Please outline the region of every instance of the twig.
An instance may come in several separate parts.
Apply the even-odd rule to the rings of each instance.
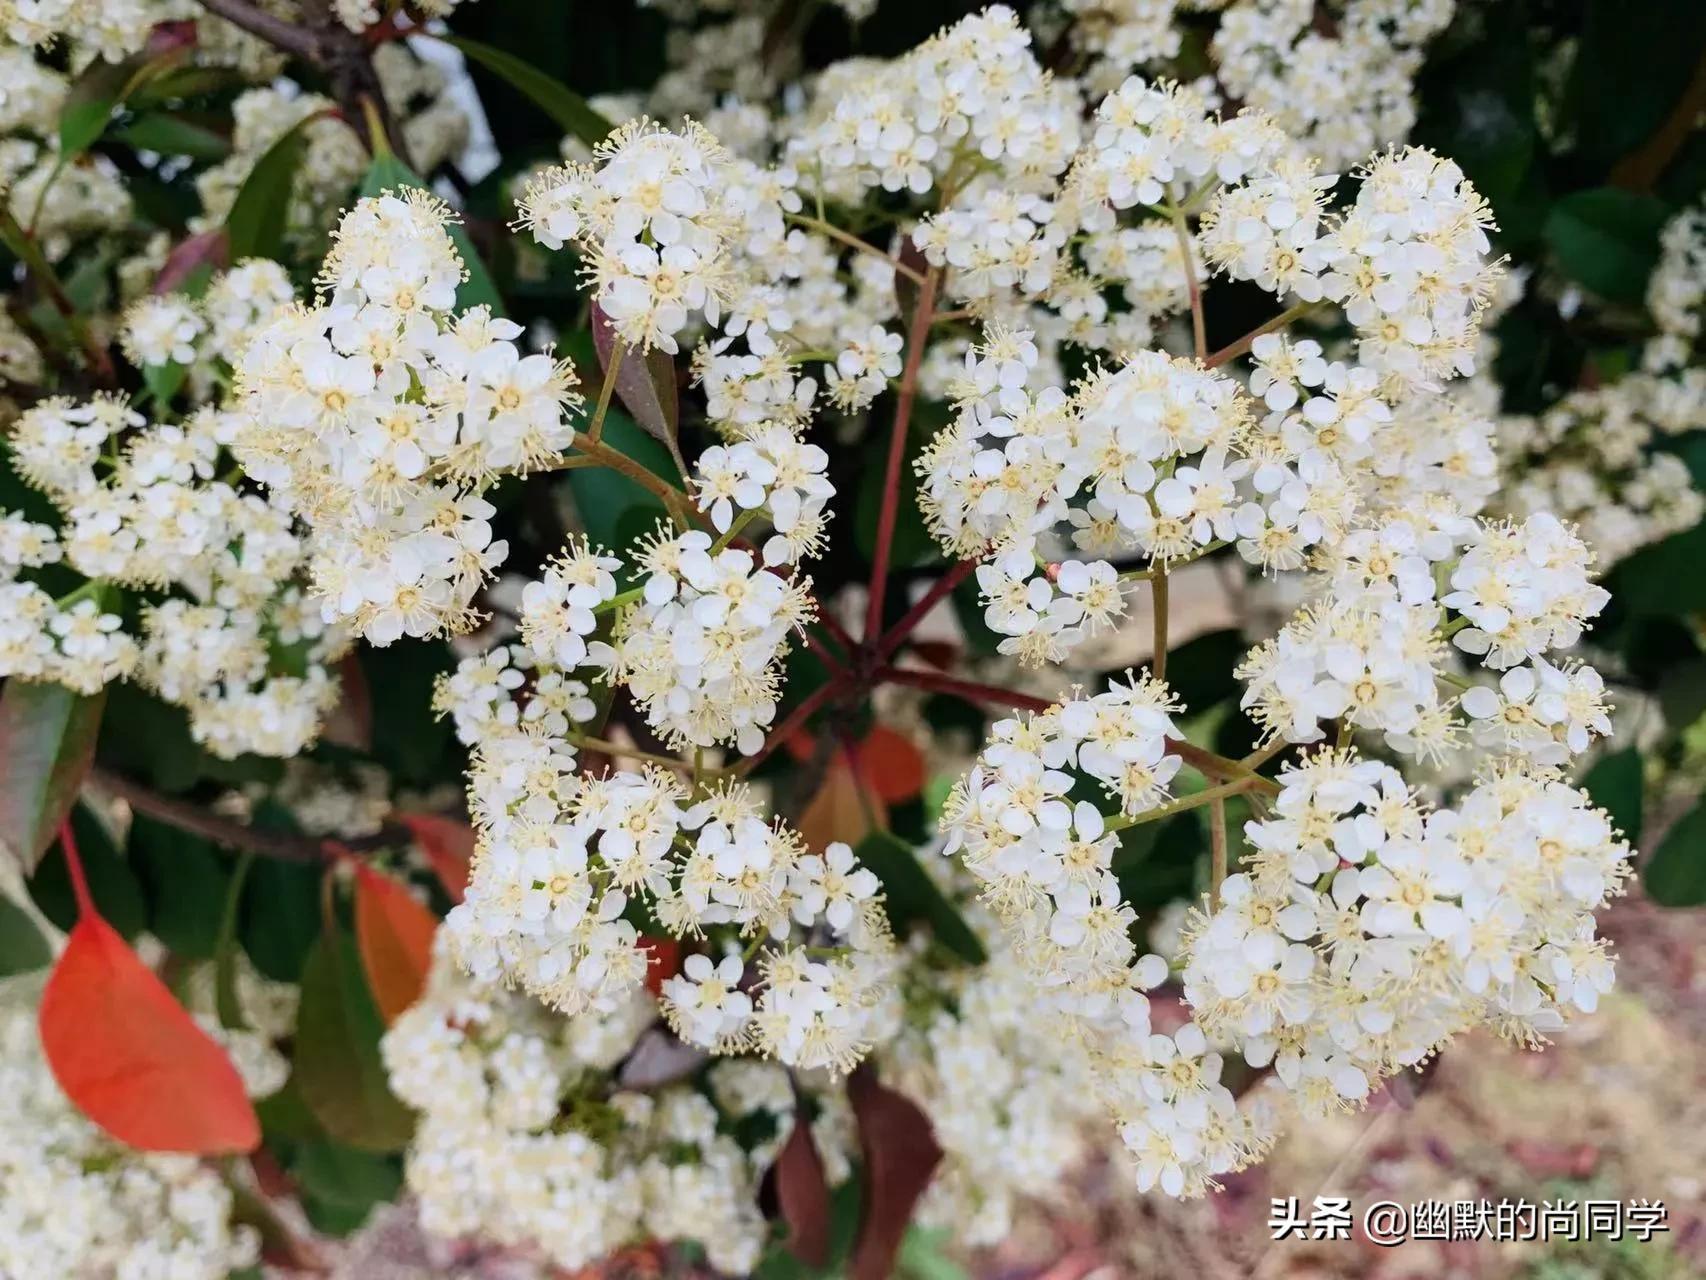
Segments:
[[[1207,368],[1216,368],[1246,353],[1257,338],[1284,328],[1314,310],[1320,304],[1304,302],[1295,305],[1223,348],[1209,355],[1203,362]]]
[[[88,774],[89,783],[127,803],[132,810],[224,846],[280,860],[299,862],[321,862],[328,856],[319,839],[260,830],[241,822],[220,816],[191,801],[164,796],[131,779],[97,766]],[[408,845],[414,839],[406,828],[387,824],[379,833],[346,841],[345,847],[357,851]]]
[[[874,551],[864,638],[867,645],[874,644],[881,629],[889,563],[898,508],[901,470],[924,349],[926,345],[935,304],[939,275],[934,267],[924,274],[909,328],[906,359],[897,394],[897,402],[884,478],[884,488]]]
[[[1211,859],[1210,880],[1210,910],[1217,910],[1220,904],[1221,887],[1226,878],[1228,869],[1228,847],[1225,799],[1218,797],[1212,801],[1210,811]]]
[[[879,662],[885,659],[899,646],[936,606],[976,569],[979,562],[975,559],[966,559],[957,563],[935,582],[929,589],[876,643],[873,657]]]
[[[804,725],[807,719],[827,701],[847,687],[847,678],[843,676],[828,680],[799,703],[780,725],[770,731],[759,751],[733,767],[732,773],[737,776],[744,776],[752,771],[778,747]]]

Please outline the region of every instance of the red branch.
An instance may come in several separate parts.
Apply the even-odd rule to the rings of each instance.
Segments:
[[[875,643],[873,658],[880,663],[898,647],[937,605],[974,571],[979,562],[975,559],[967,559],[957,563],[944,574],[908,612]]]
[[[864,636],[867,643],[873,642],[880,631],[892,543],[897,516],[901,467],[908,435],[923,352],[926,345],[934,311],[939,275],[935,268],[930,267],[920,288],[907,339],[908,350],[898,390],[896,410],[884,478],[884,488],[875,546]]]
[[[970,701],[1009,706],[1022,710],[1041,711],[1055,705],[1055,701],[996,686],[967,681],[932,672],[890,667],[883,667],[875,674],[879,681],[909,685],[930,691],[954,695]]]
[[[60,823],[59,837],[63,850],[73,893],[78,909],[79,921],[98,917],[99,913],[96,907],[88,884],[69,818]]]

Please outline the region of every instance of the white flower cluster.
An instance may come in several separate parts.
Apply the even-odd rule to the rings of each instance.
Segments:
[[[623,1089],[613,1071],[656,1017],[656,1006],[642,990],[630,991],[605,1012],[565,1018],[521,995],[470,981],[443,961],[434,967],[427,994],[396,1021],[381,1043],[392,1090],[421,1115],[406,1159],[406,1176],[428,1230],[448,1238],[476,1234],[503,1245],[535,1245],[558,1267],[577,1270],[623,1247],[656,1240],[698,1242],[712,1265],[729,1274],[750,1274],[767,1240],[767,1224],[758,1209],[758,1182],[767,1164],[726,1135],[716,1104],[689,1085],[673,1085],[652,1094]]]
[[[284,267],[271,259],[248,259],[215,276],[199,300],[180,294],[151,295],[135,300],[121,318],[120,340],[127,358],[139,368],[179,365],[190,367],[199,386],[213,379],[216,361],[225,373],[237,365],[242,349],[255,331],[295,301],[295,290]]]
[[[1412,85],[1423,60],[1425,44],[1451,23],[1456,0],[1340,0],[1319,6],[1308,0],[1236,0],[1225,8],[1211,45],[1220,83],[1229,95],[1274,117],[1287,132],[1334,165],[1349,165],[1376,148],[1401,140],[1408,134],[1418,114]]]
[[[1481,1024],[1530,1043],[1562,1027],[1571,1010],[1592,1011],[1613,982],[1612,961],[1592,919],[1629,874],[1628,847],[1583,793],[1546,775],[1509,767],[1490,773],[1450,808],[1425,811],[1392,767],[1329,750],[1283,772],[1271,817],[1245,827],[1253,850],[1247,870],[1226,878],[1219,906],[1189,927],[1184,992],[1205,1031],[1238,1046],[1253,1066],[1271,1065],[1309,1114],[1318,1114],[1360,1102],[1381,1078],[1422,1062],[1456,1033]]]
[[[874,880],[843,845],[809,856],[796,832],[763,817],[747,786],[727,783],[694,789],[659,767],[594,776],[579,773],[573,725],[596,713],[585,686],[544,668],[521,704],[514,700],[535,664],[529,650],[514,646],[466,661],[441,686],[436,705],[453,716],[474,752],[469,781],[480,838],[467,896],[445,923],[459,960],[481,981],[508,979],[569,1014],[617,1008],[645,978],[648,956],[636,920],[676,937],[747,941],[746,955],[698,954],[664,988],[664,1011],[681,1037],[723,1053],[754,1049],[794,1066],[846,1070],[869,1048],[888,1007],[894,947]],[[572,555],[556,571],[566,583],[578,580]],[[755,959],[758,981],[748,987],[747,963]],[[587,609],[572,599],[549,609]]]
[[[1054,177],[1064,170],[1080,132],[1078,95],[1068,83],[1048,78],[1030,51],[1030,38],[1011,9],[997,4],[963,19],[893,62],[857,61],[826,72],[811,117],[788,145],[788,156],[800,173],[817,175],[827,192],[856,201],[871,187],[920,195],[945,186],[951,191],[981,167],[991,167],[1009,181],[1021,184]]]
[[[260,1242],[255,1229],[232,1222],[233,1194],[216,1169],[189,1156],[139,1153],[114,1142],[87,1120],[60,1091],[41,1053],[35,1007],[13,1001],[0,1015],[0,1123],[8,1138],[0,1149],[0,1195],[7,1209],[0,1217],[0,1273],[9,1276],[67,1276],[171,1277],[175,1280],[218,1280],[258,1262]]]
[[[734,162],[705,128],[690,121],[677,133],[642,119],[628,122],[597,146],[593,165],[551,169],[533,179],[521,203],[522,222],[540,243],[556,250],[573,241],[582,251],[593,297],[625,344],[638,348],[677,352],[677,338],[695,314],[716,326],[731,294],[730,243],[744,221],[731,202],[741,193],[729,183]]]
[[[339,689],[329,669],[348,647],[345,634],[305,611],[295,578],[307,552],[286,511],[213,477],[222,446],[230,442],[231,422],[221,410],[202,409],[180,424],[151,425],[122,399],[103,396],[83,404],[56,397],[37,403],[19,418],[8,441],[17,474],[50,497],[64,521],[59,531],[6,512],[0,523],[0,675],[55,682],[91,694],[113,679],[134,675],[165,699],[187,709],[193,738],[224,758],[246,753],[292,756],[312,742]],[[119,587],[183,592],[144,608],[139,637],[127,633],[113,608]],[[88,580],[58,601],[19,572],[61,563]]]
[[[326,622],[347,621],[373,643],[468,629],[474,621],[471,599],[506,553],[507,544],[493,540],[485,489],[500,473],[532,470],[558,457],[574,438],[568,416],[580,407],[571,369],[547,354],[522,355],[515,343],[520,328],[482,308],[452,313],[465,268],[446,230],[449,210],[421,191],[363,198],[341,221],[321,276],[322,298],[312,306],[281,313],[255,333],[242,354],[235,412],[241,419],[236,449],[246,471],[314,529],[310,575]]]
[[[1479,321],[1500,273],[1488,259],[1491,211],[1455,164],[1419,147],[1379,154],[1367,165],[1351,207],[1329,219],[1323,196],[1332,179],[1315,174],[1313,165],[1293,159],[1216,193],[1203,213],[1202,250],[1209,262],[1233,278],[1252,280],[1282,296],[1290,294],[1309,304],[1324,299],[1339,305],[1358,334],[1358,358],[1368,369],[1403,382],[1422,383],[1473,372]]]

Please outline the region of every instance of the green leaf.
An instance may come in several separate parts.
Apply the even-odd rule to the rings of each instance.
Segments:
[[[184,383],[188,372],[188,367],[174,363],[159,365],[147,365],[142,369],[143,381],[152,398],[155,409],[165,409]]]
[[[448,225],[447,230],[469,274],[458,290],[456,301],[459,310],[486,304],[497,317],[504,314],[503,302],[491,275],[463,226],[459,222]],[[371,197],[408,188],[431,190],[425,181],[391,152],[385,151],[373,159],[361,186],[360,196]]]
[[[174,954],[193,959],[211,959],[216,952],[230,879],[230,870],[207,840],[138,814],[133,817],[127,844],[128,861],[145,888],[153,909],[148,927]]]
[[[143,885],[100,821],[84,805],[74,808],[70,820],[79,855],[97,909],[110,925],[126,939],[133,938],[147,926],[148,910]],[[69,931],[79,917],[63,848],[56,840],[27,883],[29,893],[43,915],[59,929]]]
[[[1635,615],[1650,616],[1682,616],[1706,608],[1706,575],[1698,571],[1706,558],[1706,522],[1642,548],[1620,561],[1617,568],[1615,596],[1619,604]]]
[[[207,161],[218,161],[230,154],[232,148],[229,137],[204,124],[180,115],[164,112],[148,112],[112,132],[113,137],[136,149],[151,151],[167,156],[178,156]]]
[[[366,1220],[375,1205],[390,1202],[402,1186],[402,1172],[397,1160],[322,1140],[303,1141],[290,1167],[301,1188],[311,1200],[338,1211],[334,1216],[345,1230],[353,1229]]]
[[[458,49],[467,57],[505,80],[544,110],[565,132],[578,138],[589,146],[596,146],[616,127],[592,108],[582,97],[520,58],[495,47],[458,36],[446,36],[441,38]]]
[[[1701,802],[1674,824],[1648,859],[1642,871],[1642,880],[1648,896],[1661,905],[1675,907],[1688,907],[1706,904],[1706,802]]]
[[[0,831],[0,841],[18,859],[26,875],[35,868],[70,808],[91,764],[104,704],[104,693],[86,697],[58,684],[36,683],[14,677],[7,680],[0,694]]]
[[[306,146],[306,130],[321,114],[315,112],[284,132],[262,155],[244,180],[226,217],[225,226],[231,262],[235,263],[250,257],[277,258],[283,245],[293,184]]]
[[[140,54],[119,63],[99,59],[89,65],[71,86],[60,112],[58,127],[61,163],[68,162],[93,144],[103,133],[127,88],[144,62]]]
[[[1643,300],[1648,278],[1658,258],[1658,234],[1671,214],[1664,202],[1654,197],[1607,186],[1566,196],[1554,205],[1543,226],[1543,236],[1563,274],[1608,300],[1635,304]]]
[[[237,932],[250,959],[262,974],[277,981],[297,982],[320,930],[320,871],[319,867],[264,858],[255,862],[242,887]]]
[[[915,920],[927,922],[939,942],[969,963],[983,964],[988,954],[975,933],[918,862],[913,850],[891,833],[878,830],[866,837],[856,849],[857,858],[883,882],[886,912],[898,933]]]
[[[1643,766],[1638,750],[1632,747],[1603,756],[1580,780],[1580,785],[1596,806],[1606,810],[1615,826],[1621,830],[1632,845],[1638,844],[1643,824]]]
[[[0,894],[0,979],[46,967],[53,960],[52,950],[30,913],[4,894]]]
[[[413,1115],[390,1092],[378,1045],[384,1026],[365,979],[355,945],[346,931],[327,929],[316,941],[303,968],[294,1065],[301,1096],[312,1114],[334,1140],[363,1151],[397,1151],[407,1143],[413,1127]]]
[[[444,641],[415,642],[378,649],[364,646],[356,654],[371,697],[373,756],[400,780],[417,785],[433,784],[444,777],[447,769],[456,770],[449,760],[455,744],[449,719],[436,716],[430,707],[436,678],[454,668],[456,659]]]

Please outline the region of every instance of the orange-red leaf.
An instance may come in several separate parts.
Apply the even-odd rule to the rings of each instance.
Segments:
[[[647,952],[647,969],[644,982],[647,988],[654,996],[658,995],[664,982],[679,971],[681,964],[681,943],[674,938],[642,935],[639,941],[640,948]]]
[[[873,829],[867,806],[880,809],[880,801],[869,795],[861,802],[858,782],[843,753],[838,752],[826,771],[819,790],[800,817],[797,828],[809,849],[821,854],[831,842],[842,841],[855,846]],[[879,812],[876,816],[880,822],[887,816]]]
[[[411,831],[433,870],[453,902],[460,903],[464,896],[470,872],[470,863],[475,845],[475,833],[468,823],[436,814],[400,812],[393,815]]]
[[[926,768],[923,754],[912,739],[892,729],[879,725],[873,727],[857,748],[857,757],[862,777],[881,800],[889,804],[902,802],[917,796],[923,788]]]
[[[376,1005],[388,1025],[421,997],[430,970],[433,938],[439,921],[399,882],[362,865],[356,865],[355,922],[358,947]]]
[[[261,1141],[260,1125],[237,1072],[226,1052],[198,1026],[161,981],[100,917],[86,914],[78,922],[45,987],[39,1011],[39,1028],[45,1057],[62,1091],[86,1116],[117,1140],[142,1150],[218,1154],[252,1151]]]

